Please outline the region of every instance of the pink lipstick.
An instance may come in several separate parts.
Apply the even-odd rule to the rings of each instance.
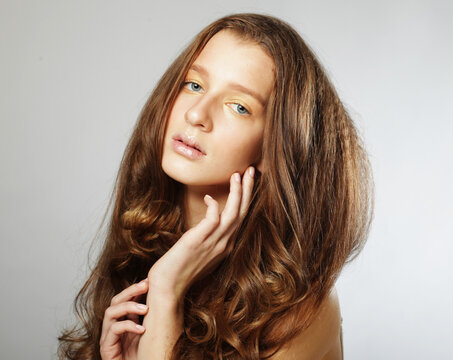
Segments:
[[[190,159],[199,159],[206,155],[200,145],[191,137],[187,136],[184,134],[176,134],[172,139],[171,144],[174,151]]]

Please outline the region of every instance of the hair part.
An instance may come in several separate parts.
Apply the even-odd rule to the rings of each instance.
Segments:
[[[75,359],[100,359],[99,342],[103,317],[112,297],[129,285],[145,277],[149,269],[183,234],[185,216],[180,203],[183,187],[163,172],[161,165],[163,141],[167,119],[189,68],[209,40],[221,30],[233,31],[240,38],[260,45],[275,62],[275,85],[268,103],[262,155],[266,168],[262,173],[257,172],[249,211],[231,238],[235,249],[213,272],[190,288],[185,299],[184,331],[173,348],[172,359],[260,359],[267,353],[277,350],[310,324],[321,303],[334,285],[344,265],[358,255],[366,240],[373,215],[374,195],[371,169],[366,152],[353,122],[316,57],[296,31],[285,22],[272,16],[248,13],[225,16],[203,29],[166,71],[143,107],[121,162],[112,197],[114,207],[103,249],[89,278],[76,297],[75,308],[81,323],[60,335],[60,358]]]

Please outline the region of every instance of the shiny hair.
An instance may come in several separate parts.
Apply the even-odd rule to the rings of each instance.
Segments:
[[[59,352],[61,358],[76,359],[100,359],[99,344],[103,317],[112,297],[129,285],[146,277],[150,268],[183,234],[185,218],[181,206],[182,186],[164,173],[161,166],[165,127],[173,104],[185,80],[188,69],[211,38],[221,30],[231,31],[241,39],[259,45],[273,59],[275,66],[275,82],[267,107],[262,153],[266,167],[261,174],[257,170],[251,204],[248,211],[231,238],[235,247],[215,270],[190,288],[184,301],[184,331],[173,348],[172,359],[261,359],[268,351],[277,350],[309,325],[320,305],[334,285],[344,265],[356,257],[365,243],[373,216],[374,195],[371,166],[356,127],[316,57],[297,32],[283,20],[267,15],[244,13],[223,17],[204,28],[167,69],[142,109],[122,160],[109,206],[114,205],[103,248],[89,277],[77,296],[74,305],[81,324],[61,334]]]

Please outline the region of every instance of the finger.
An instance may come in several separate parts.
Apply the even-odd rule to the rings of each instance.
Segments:
[[[148,306],[146,305],[133,302],[125,302],[115,305],[111,306],[106,309],[104,316],[102,327],[102,333],[101,337],[104,338],[114,324],[118,322],[119,319],[128,315],[135,316],[142,315],[146,314],[148,310]],[[132,319],[129,320],[133,321]]]
[[[135,314],[128,314],[127,313],[126,318],[133,321],[138,324],[140,321],[139,315]],[[134,296],[131,301],[138,303],[142,303],[144,302],[143,295],[136,295],[138,296]]]
[[[148,306],[144,304],[137,303],[130,301],[131,302],[126,302],[109,307],[105,312],[104,320],[109,321],[115,321],[129,314],[133,314],[142,315],[146,314],[148,310]]]
[[[206,215],[199,224],[195,227],[186,232],[182,237],[186,237],[196,239],[203,241],[211,235],[213,231],[217,228],[220,220],[219,211],[219,206],[218,202],[209,195],[205,195],[204,201],[207,206]]]
[[[129,320],[130,320],[136,323],[137,324],[141,323],[140,322],[140,318],[139,315],[135,314],[128,314],[127,316],[126,314],[126,319]]]
[[[222,212],[221,217],[221,222],[223,225],[224,229],[228,229],[231,225],[237,218],[239,214],[240,204],[241,206],[242,189],[241,178],[239,173],[234,173],[230,180],[230,192],[225,206]]]
[[[205,218],[209,220],[214,223],[218,223],[219,219],[219,205],[217,201],[207,194],[204,199],[207,206],[207,208]]]
[[[252,166],[248,168],[243,177],[243,187],[242,198],[240,208],[240,218],[244,217],[247,212],[251,199],[253,190],[254,178],[255,168]]]
[[[115,346],[122,334],[128,333],[141,334],[145,331],[144,327],[133,322],[129,320],[123,320],[125,321],[116,322],[111,326],[106,336],[102,342],[101,346],[106,349],[112,346]]]
[[[250,166],[244,173],[242,180],[242,194],[240,203],[239,216],[240,219],[244,217],[247,212],[251,199],[253,190],[254,176],[255,170],[253,166]],[[223,235],[221,241],[217,243],[218,249],[221,253],[228,254],[233,250],[234,243],[229,240],[236,227],[230,227]]]
[[[129,300],[135,302],[139,303],[142,303],[143,301],[142,302],[143,298],[143,294],[141,294],[139,295],[133,296],[131,300]],[[148,280],[147,278],[146,280]]]
[[[118,294],[113,297],[111,301],[111,305],[115,305],[123,302],[132,300],[135,296],[138,296],[143,294],[147,292],[149,287],[148,279],[145,279],[141,281],[141,282],[133,284]]]

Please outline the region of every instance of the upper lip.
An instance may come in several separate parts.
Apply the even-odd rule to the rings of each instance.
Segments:
[[[173,136],[173,138],[174,140],[183,142],[184,144],[194,148],[198,150],[203,154],[206,155],[206,154],[199,143],[197,141],[196,142],[192,136],[190,136],[180,133],[179,133]]]

